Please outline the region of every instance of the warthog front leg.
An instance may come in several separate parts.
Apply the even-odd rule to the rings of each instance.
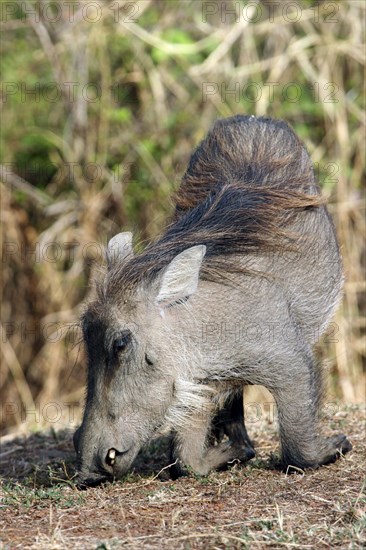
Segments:
[[[174,479],[183,473],[179,461],[190,467],[198,474],[205,475],[213,470],[226,467],[228,463],[235,461],[245,462],[254,457],[255,453],[244,425],[243,398],[241,394],[227,400],[224,407],[215,418],[195,419],[190,429],[180,431],[175,435],[172,459],[178,461],[171,469],[171,474]],[[221,438],[226,434],[229,439],[223,442]],[[215,437],[219,443],[214,445]]]
[[[229,397],[224,405],[223,409],[217,414],[213,421],[213,426],[212,435],[219,443],[223,438],[225,434],[231,442],[246,447],[247,460],[255,456],[253,445],[249,437],[245,426],[244,415],[243,395],[242,392],[233,396]]]

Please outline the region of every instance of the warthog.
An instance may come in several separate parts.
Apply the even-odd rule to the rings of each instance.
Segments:
[[[175,457],[199,474],[205,474],[234,460],[246,460],[255,454],[243,423],[242,391],[245,384],[264,385],[272,394],[277,404],[283,465],[305,468],[326,464],[352,448],[344,434],[326,438],[318,434],[318,415],[322,394],[322,374],[311,349],[326,328],[340,299],[343,280],[341,262],[334,229],[316,184],[312,164],[304,146],[286,123],[260,117],[236,116],[217,122],[192,156],[180,189],[175,196],[176,210],[173,219],[160,238],[137,255],[133,253],[131,233],[121,233],[110,240],[107,253],[108,268],[103,281],[97,286],[97,298],[88,305],[81,321],[88,357],[87,397],[82,425],[74,436],[81,482],[88,484],[126,473],[142,446],[161,430],[169,430],[173,437]]]

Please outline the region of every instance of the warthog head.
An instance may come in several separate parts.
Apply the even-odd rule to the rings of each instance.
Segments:
[[[121,233],[109,242],[107,255],[109,267],[105,279],[98,289],[98,299],[87,307],[82,319],[83,333],[88,359],[87,397],[82,425],[75,434],[74,441],[78,457],[80,478],[82,483],[93,484],[109,477],[120,477],[127,471],[142,446],[167,420],[180,391],[177,359],[180,353],[182,358],[186,352],[184,343],[180,337],[176,309],[187,310],[187,306],[182,304],[195,293],[198,285],[200,266],[205,253],[205,246],[193,246],[176,255],[158,275],[149,275],[137,284],[129,284],[131,276],[123,276],[123,266],[133,259],[131,233]]]

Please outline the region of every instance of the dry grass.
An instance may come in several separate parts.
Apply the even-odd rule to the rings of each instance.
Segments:
[[[365,409],[354,405],[340,411],[332,418],[331,431],[345,431],[350,437],[355,449],[336,463],[316,470],[287,475],[271,468],[271,452],[276,450],[278,438],[274,424],[264,421],[248,426],[259,454],[245,467],[235,466],[227,472],[218,472],[202,478],[189,476],[171,482],[163,469],[168,463],[164,442],[154,444],[137,459],[134,471],[122,481],[79,492],[73,484],[74,462],[70,431],[43,433],[17,438],[7,436],[1,441],[0,466],[3,480],[0,485],[1,509],[0,548],[50,550],[74,548],[87,549],[192,549],[277,548],[362,549],[366,543],[366,507],[365,476],[366,466]]]
[[[220,2],[216,13],[209,16],[203,2],[141,2],[122,4],[116,19],[110,2],[104,2],[100,19],[92,23],[83,15],[81,3],[72,22],[66,18],[52,23],[49,18],[15,15],[2,22],[5,80],[29,86],[54,82],[64,91],[64,82],[79,83],[74,100],[64,94],[55,102],[45,101],[43,93],[38,104],[29,94],[22,102],[20,93],[7,97],[3,114],[2,233],[4,258],[0,392],[8,408],[2,411],[1,429],[34,424],[33,409],[55,401],[59,404],[82,401],[84,376],[83,359],[74,327],[92,278],[101,262],[102,246],[115,231],[133,227],[146,240],[160,232],[169,213],[169,196],[177,185],[190,153],[216,117],[242,112],[286,118],[304,139],[318,169],[324,192],[328,196],[341,243],[347,280],[344,300],[329,334],[322,343],[321,355],[327,359],[332,376],[331,394],[349,403],[364,400],[365,362],[365,299],[364,196],[363,192],[365,119],[362,107],[362,71],[366,61],[363,47],[365,2],[356,0],[337,3],[302,4],[301,16],[292,22],[275,6],[272,19],[263,4],[260,18],[255,18],[253,5],[236,18],[222,16]],[[18,160],[22,154],[35,166],[28,141],[36,137],[46,144],[42,154],[50,160],[55,171],[46,182]],[[100,101],[88,102],[79,91],[90,82],[99,85]],[[292,82],[297,83],[302,95],[298,102],[283,95]],[[89,166],[95,162],[97,176]],[[261,96],[252,98],[256,88]],[[19,46],[13,48],[14,36]],[[129,11],[135,5],[136,14]]]

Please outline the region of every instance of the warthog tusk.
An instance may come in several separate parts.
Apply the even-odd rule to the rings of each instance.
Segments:
[[[110,464],[113,465],[115,463],[116,451],[116,450],[112,448],[108,452],[107,458],[110,460]]]

